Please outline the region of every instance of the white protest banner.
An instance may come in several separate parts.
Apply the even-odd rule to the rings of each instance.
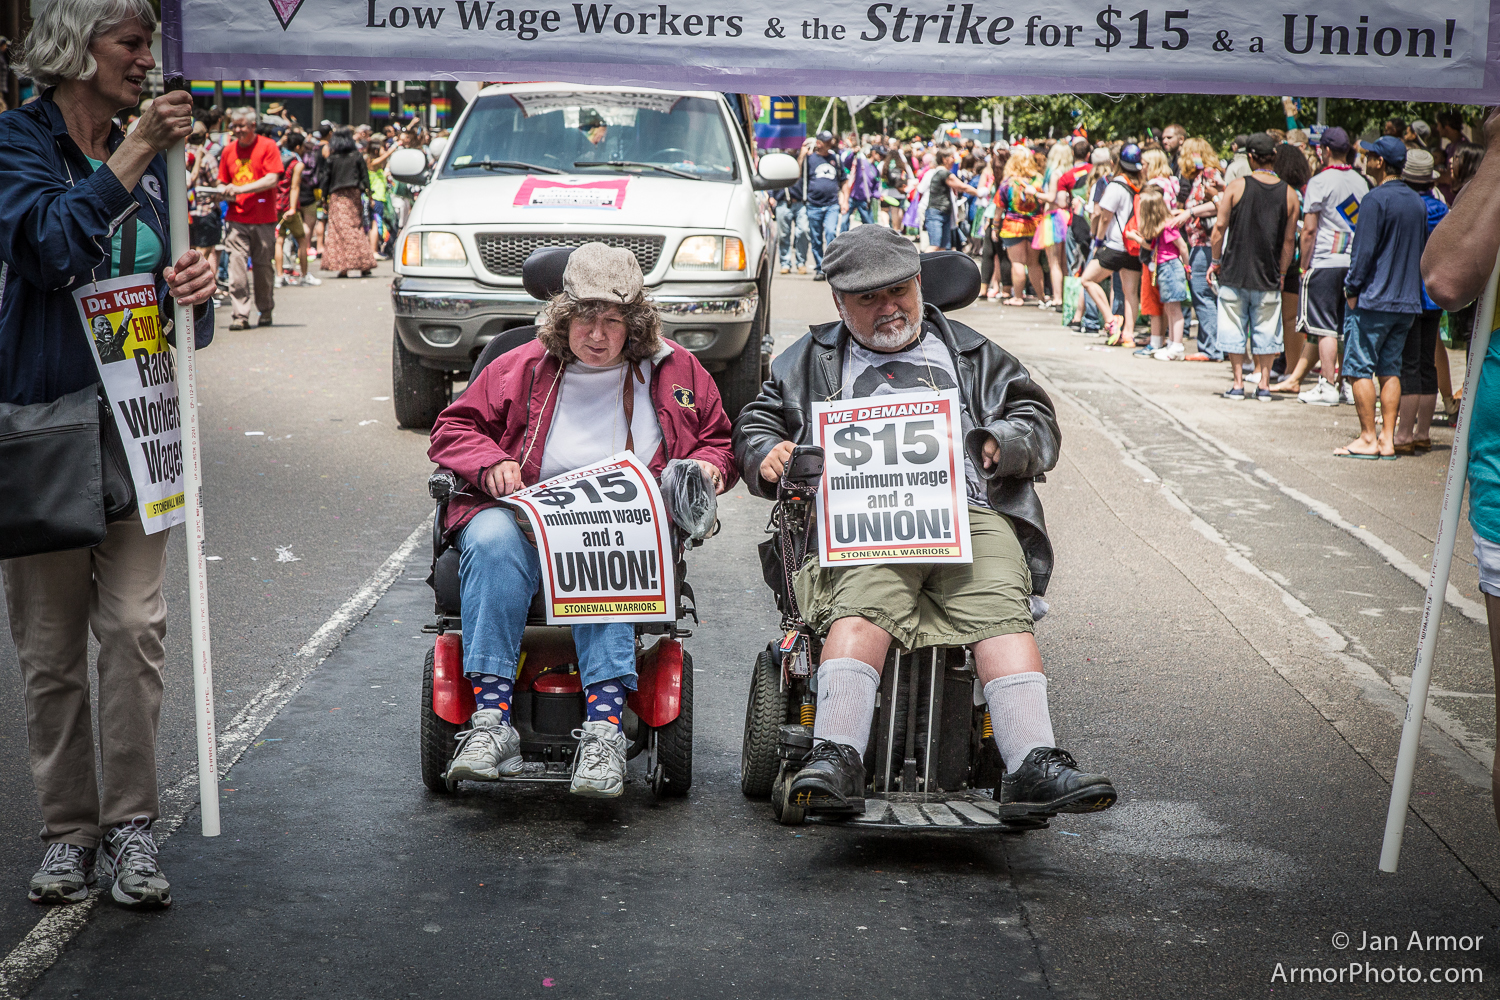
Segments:
[[[1444,0],[1415,4],[1399,0],[1329,0],[1311,9],[1210,0],[1133,9],[1103,0],[1035,0],[1022,4],[933,0],[830,0],[796,11],[769,0],[675,0],[638,4],[607,0],[544,2],[523,8],[499,0],[345,0],[197,0],[184,6],[184,65],[198,79],[342,79],[555,80],[612,85],[837,96],[870,93],[997,95],[1070,92],[1293,93],[1340,97],[1500,103],[1500,66],[1485,63],[1494,20],[1488,0]]]
[[[814,443],[825,449],[824,474],[817,501],[820,564],[825,567],[875,563],[970,563],[973,559],[969,532],[964,457],[960,444],[962,411],[957,388],[936,392],[910,392],[813,404]]]
[[[549,624],[676,621],[674,565],[670,545],[668,516],[655,478],[636,456],[627,450],[600,463],[560,475],[501,499],[524,513],[531,525],[542,566],[543,589]]]
[[[153,274],[135,274],[87,284],[73,294],[124,446],[135,487],[142,524],[148,535],[184,522],[183,456],[175,359],[164,338]]]

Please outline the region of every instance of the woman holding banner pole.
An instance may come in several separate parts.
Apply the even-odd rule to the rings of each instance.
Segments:
[[[149,0],[54,0],[43,8],[28,39],[23,70],[45,88],[40,99],[0,118],[0,365],[0,401],[24,406],[51,402],[101,381],[72,293],[87,282],[134,274],[153,279],[161,315],[169,315],[168,298],[195,307],[195,342],[204,347],[212,337],[214,274],[195,251],[167,266],[167,174],[162,152],[191,132],[191,96],[171,93],[150,103],[127,138],[113,122],[116,113],[139,103],[147,73],[156,65],[149,49],[156,22]],[[40,835],[48,848],[28,894],[35,903],[74,902],[85,899],[98,874],[113,880],[112,897],[125,906],[169,906],[170,886],[157,865],[151,826],[159,814],[156,745],[163,686],[165,609],[162,592],[167,531],[147,532],[133,502],[95,546],[20,556],[0,564],[25,693],[31,767],[44,824]],[[99,639],[99,748],[104,787],[97,786],[87,649],[89,631]]]
[[[464,673],[473,683],[477,707],[446,774],[450,780],[495,780],[521,772],[520,736],[509,719],[527,611],[542,579],[538,555],[510,510],[492,499],[631,450],[659,477],[671,459],[694,459],[718,494],[737,479],[730,443],[730,426],[713,379],[690,352],[661,339],[658,310],[645,299],[641,268],[631,251],[590,242],[572,252],[564,273],[564,290],[547,303],[536,340],[495,358],[433,425],[429,458],[467,482],[450,504],[446,526],[459,547]],[[621,728],[626,693],[636,687],[635,626],[628,621],[572,626],[587,709],[569,791],[585,796],[614,797],[623,792],[627,743]]]

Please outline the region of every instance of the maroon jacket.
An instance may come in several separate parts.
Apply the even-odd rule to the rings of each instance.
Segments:
[[[440,467],[451,470],[468,483],[465,494],[456,494],[448,506],[445,530],[455,533],[480,510],[497,504],[480,487],[485,469],[506,460],[522,463],[521,476],[527,487],[539,481],[542,458],[560,390],[561,365],[537,340],[498,356],[438,417],[431,432],[429,458]],[[714,381],[690,351],[664,340],[671,353],[653,367],[651,392],[664,442],[647,464],[658,477],[670,459],[685,458],[706,461],[721,470],[727,490],[738,479],[730,437],[730,425]]]

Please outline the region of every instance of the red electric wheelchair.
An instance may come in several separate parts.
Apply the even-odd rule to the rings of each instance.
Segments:
[[[621,727],[629,743],[627,760],[645,755],[645,776],[656,798],[686,796],[692,784],[693,667],[691,658],[680,642],[692,632],[677,625],[685,618],[698,619],[692,589],[686,580],[685,550],[694,542],[672,525],[671,538],[677,580],[676,621],[637,625],[637,690],[629,694]],[[442,531],[448,505],[461,480],[452,472],[440,469],[428,479],[429,493],[436,502],[432,569],[427,581],[435,594],[434,622],[422,629],[437,636],[423,669],[420,734],[420,764],[423,783],[435,794],[452,794],[460,783],[444,778],[460,730],[466,727],[475,707],[472,685],[464,678],[458,552]],[[524,772],[501,782],[569,782],[577,741],[571,734],[584,723],[585,705],[575,649],[568,626],[548,626],[540,591],[535,594],[528,614],[510,720],[520,735]],[[548,248],[534,252],[522,267],[526,292],[543,301],[562,290],[562,273],[572,248]],[[536,338],[535,326],[510,329],[492,339],[475,362],[471,380],[499,355]]]

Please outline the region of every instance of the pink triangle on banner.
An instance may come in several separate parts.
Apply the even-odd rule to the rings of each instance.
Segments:
[[[284,31],[288,28],[290,23],[302,4],[304,0],[269,0],[269,1]]]

